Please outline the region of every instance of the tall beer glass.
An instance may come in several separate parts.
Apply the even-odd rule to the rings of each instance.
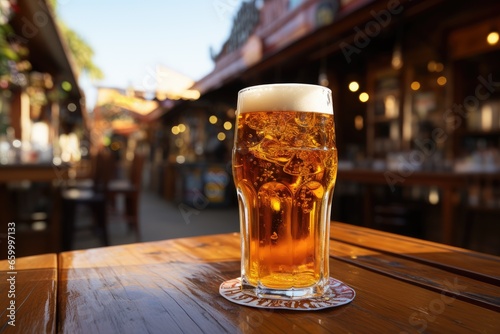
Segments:
[[[331,204],[337,171],[337,156],[332,99],[330,89],[321,86],[301,84],[272,84],[249,87],[238,92],[236,131],[233,152],[233,174],[238,196],[242,244],[241,281],[242,292],[265,298],[290,299],[301,299],[321,296],[328,289],[329,273],[329,228]]]

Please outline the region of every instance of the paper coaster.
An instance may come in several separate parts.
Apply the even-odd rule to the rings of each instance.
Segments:
[[[243,293],[241,290],[241,282],[240,277],[223,282],[220,286],[219,292],[223,297],[234,303],[246,306],[269,309],[283,309],[305,311],[318,310],[340,306],[351,302],[355,297],[355,290],[338,280],[330,277],[329,282],[330,289],[325,295],[315,298],[298,299],[294,300],[278,299],[261,298]]]

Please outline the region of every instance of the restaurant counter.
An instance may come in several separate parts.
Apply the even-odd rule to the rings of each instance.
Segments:
[[[330,247],[330,275],[354,289],[356,294],[354,300],[342,306],[319,310],[262,309],[235,304],[220,295],[219,288],[222,282],[238,277],[240,273],[240,236],[236,233],[185,238],[42,255],[18,260],[13,268],[5,261],[0,262],[0,275],[5,278],[0,280],[0,308],[4,310],[0,328],[9,331],[14,320],[17,332],[55,333],[290,333],[413,333],[417,332],[440,333],[498,333],[500,329],[500,258],[467,250],[337,222],[331,224]],[[14,319],[8,317],[14,300]],[[9,297],[9,292],[15,289],[15,297]]]
[[[431,187],[439,189],[440,193],[440,232],[438,241],[445,244],[458,245],[457,238],[455,233],[458,229],[456,211],[462,200],[461,195],[468,194],[471,184],[486,184],[491,185],[492,189],[496,186],[500,192],[500,172],[482,173],[468,172],[470,173],[458,173],[450,171],[398,170],[380,170],[364,168],[339,168],[337,179],[337,183],[352,183],[365,186],[363,205],[364,218],[363,225],[369,227],[373,227],[373,212],[375,205],[373,195],[371,188],[377,186],[384,186],[389,191],[393,193],[400,187],[410,187],[414,186]],[[489,209],[497,209],[500,213],[500,193],[491,196],[498,196],[497,201]]]

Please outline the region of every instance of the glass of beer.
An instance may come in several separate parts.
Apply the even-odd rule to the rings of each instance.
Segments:
[[[316,298],[328,291],[329,273],[329,234],[331,205],[337,170],[337,155],[331,90],[322,86],[303,84],[270,84],[245,88],[238,92],[237,113],[234,147],[232,152],[233,174],[238,196],[242,245],[241,274],[241,292],[263,298],[286,299]]]

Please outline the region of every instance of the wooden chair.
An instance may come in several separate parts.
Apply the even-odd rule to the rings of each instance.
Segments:
[[[142,177],[144,162],[144,155],[136,151],[129,170],[129,175],[127,179],[121,180],[113,180],[109,183],[107,191],[108,203],[116,200],[117,195],[123,195],[125,199],[124,217],[126,220],[130,229],[134,231],[136,236],[137,241],[140,241],[139,210],[139,203],[142,184]]]
[[[81,206],[85,206],[89,208],[92,214],[94,225],[104,246],[108,246],[109,242],[107,230],[107,191],[111,173],[113,172],[110,167],[112,158],[109,152],[103,150],[98,153],[95,158],[95,167],[93,171],[92,183],[91,187],[65,187],[62,191],[61,195],[62,199],[62,239],[63,250],[71,250],[73,246],[73,241],[76,224],[77,208]]]

